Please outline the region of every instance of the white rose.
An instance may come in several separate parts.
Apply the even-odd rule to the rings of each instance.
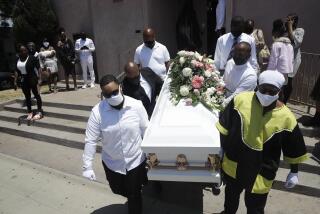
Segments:
[[[213,95],[216,90],[215,88],[211,87],[212,88],[208,88],[206,91],[206,94],[209,96]]]
[[[206,70],[204,73],[205,77],[209,78],[210,76],[211,78],[212,72],[210,70]]]
[[[216,103],[217,100],[216,97],[211,97],[211,100],[209,100],[213,103]]]
[[[192,75],[192,69],[188,67],[186,67],[182,70],[183,76],[188,77]]]
[[[201,62],[203,58],[203,56],[202,56],[197,52],[195,52],[194,56],[197,60]]]
[[[187,96],[189,93],[189,87],[185,85],[184,85],[180,87],[180,91],[179,91],[182,97],[183,96]]]
[[[185,55],[186,53],[186,56],[191,56],[189,57],[194,56],[195,53],[191,51],[186,51]]]
[[[187,52],[183,50],[179,51],[177,54],[180,56],[186,56],[186,54]]]
[[[180,57],[179,60],[180,65],[183,65],[185,63],[186,59],[184,57]]]

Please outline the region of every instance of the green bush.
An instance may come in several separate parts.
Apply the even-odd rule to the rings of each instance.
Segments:
[[[43,38],[47,38],[51,41],[53,41],[56,35],[58,27],[58,21],[56,16],[50,4],[49,0],[17,0],[15,5],[13,9],[13,16],[14,24],[13,28],[15,37],[17,43],[25,43],[31,41],[40,44]],[[5,0],[0,0],[1,1],[7,1]]]

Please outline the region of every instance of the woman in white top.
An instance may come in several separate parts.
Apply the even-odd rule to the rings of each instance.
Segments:
[[[273,22],[272,36],[273,35],[274,42],[272,45],[271,53],[268,66],[268,70],[276,70],[283,74],[287,82],[283,85],[287,85],[288,79],[288,75],[293,73],[293,64],[294,54],[293,47],[290,40],[286,35],[286,28],[284,22],[280,19],[278,19]],[[280,100],[286,103],[286,100],[284,100],[284,91],[283,89],[285,86],[281,89]]]
[[[21,80],[21,87],[26,99],[27,110],[28,114],[27,119],[29,120],[34,119],[32,120],[41,119],[43,116],[42,105],[42,101],[37,88],[39,71],[40,68],[38,59],[33,56],[28,54],[28,50],[25,46],[21,45],[19,49],[19,56],[16,66],[17,64],[15,76],[16,77],[20,76]],[[31,90],[34,95],[37,101],[37,106],[38,110],[36,114],[34,115],[31,108]],[[15,78],[15,84],[16,86],[16,82],[17,78]]]
[[[49,91],[52,92],[51,85],[52,81],[54,84],[54,93],[58,92],[57,91],[58,70],[56,54],[56,52],[52,46],[50,46],[50,44],[47,39],[43,39],[43,44],[40,50],[39,57],[40,61],[40,65],[42,69],[42,73],[46,71],[49,75],[48,81]]]

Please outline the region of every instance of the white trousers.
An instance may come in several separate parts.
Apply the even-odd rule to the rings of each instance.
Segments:
[[[88,57],[83,58],[82,57],[80,61],[83,74],[83,76],[84,84],[88,84],[87,74],[87,70],[89,70],[90,76],[90,84],[94,84],[95,82],[95,76],[93,66],[93,58],[92,56],[88,56]]]

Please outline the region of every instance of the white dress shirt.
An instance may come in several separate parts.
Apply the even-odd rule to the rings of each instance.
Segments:
[[[148,82],[144,79],[142,75],[140,73],[140,84],[141,86],[144,90],[150,101],[151,103],[151,98],[152,92],[151,87]]]
[[[214,59],[215,64],[216,68],[220,70],[224,70],[227,63],[228,58],[234,42],[234,38],[236,38],[230,33],[229,33],[222,35],[217,41],[217,42]],[[238,43],[241,42],[246,42],[250,44],[251,48],[251,56],[249,60],[250,64],[257,72],[258,68],[258,67],[256,55],[256,48],[254,39],[249,35],[242,33],[238,38]]]
[[[125,174],[130,170],[135,168],[141,164],[145,159],[145,155],[140,147],[144,133],[148,124],[148,116],[142,102],[127,96],[124,96],[124,104],[122,109],[116,110],[109,105],[106,100],[103,100],[93,108],[86,128],[85,147],[83,157],[83,169],[92,169],[92,163],[96,150],[96,146],[99,139],[101,138],[102,148],[102,159],[108,168],[117,173]]]
[[[136,64],[140,64],[141,68],[148,67],[154,71],[157,75],[163,79],[166,77],[167,68],[166,67],[165,63],[170,61],[170,54],[165,46],[157,42],[155,42],[155,46],[151,49],[146,46],[142,44],[136,49],[134,57],[134,61]]]
[[[80,39],[76,40],[75,46],[75,50],[78,54],[79,52],[80,60],[84,60],[88,58],[88,57],[92,57],[92,52],[96,51],[95,50],[95,46],[92,40],[88,38],[84,39],[86,40]],[[81,50],[82,46],[83,47],[85,46],[89,48],[90,49]]]
[[[216,31],[221,29],[224,26],[225,18],[226,5],[225,0],[219,0],[218,3],[217,7],[216,8],[216,29],[215,29]]]
[[[248,62],[246,64],[242,65],[237,65],[235,64],[233,59],[232,59],[227,62],[227,63],[223,79],[225,83],[227,91],[226,97],[225,104],[229,103],[233,98],[233,97],[241,92],[246,91],[252,91],[256,88],[257,84],[257,76],[256,72]]]

